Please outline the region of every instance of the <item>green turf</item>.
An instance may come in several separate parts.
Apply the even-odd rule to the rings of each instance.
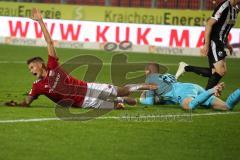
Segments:
[[[17,159],[28,160],[32,159],[37,160],[45,160],[85,159],[90,160],[95,159],[104,160],[109,159],[134,160],[151,159],[151,160],[168,159],[238,159],[240,147],[240,114],[229,114],[197,116],[190,117],[190,113],[183,112],[179,106],[156,106],[146,107],[138,104],[136,108],[127,107],[127,109],[119,111],[112,111],[105,115],[105,117],[121,117],[118,119],[95,119],[88,121],[66,121],[58,120],[35,122],[0,123],[0,159],[8,160]],[[34,78],[28,71],[27,67],[23,62],[30,57],[37,55],[47,58],[47,52],[46,48],[36,47],[27,47],[0,45],[0,76],[0,101],[1,105],[0,110],[0,122],[4,120],[12,120],[56,117],[54,103],[42,96],[38,100],[33,103],[31,108],[16,108],[6,107],[2,105],[5,101],[13,99],[20,101],[24,98],[24,94],[30,89]],[[156,61],[168,67],[170,73],[175,73],[179,61],[183,61],[196,65],[207,65],[207,58],[179,56],[148,54],[143,54],[129,53],[128,56],[128,62],[141,62]],[[94,51],[71,49],[57,49],[59,57],[61,62],[65,62],[70,59],[79,55],[93,55],[98,57],[105,63],[111,63],[112,58],[117,54],[101,51]],[[223,80],[226,84],[226,88],[221,98],[226,99],[227,95],[240,86],[239,81],[240,77],[238,73],[240,66],[238,59],[228,59],[228,72]],[[207,79],[187,72],[180,80],[186,82],[193,82],[205,86]],[[109,64],[105,64],[98,76],[96,81],[111,83],[110,68]],[[81,67],[72,73],[75,77],[82,78],[87,67]],[[198,114],[217,113],[209,109],[198,108],[191,115]],[[189,116],[177,119],[168,118],[162,118],[166,115],[172,115],[186,114]],[[137,117],[142,116],[150,116],[153,115],[164,115],[163,117],[153,119],[149,118],[141,119]],[[72,109],[71,112],[79,114],[88,110]],[[232,112],[239,112],[240,109],[239,104]],[[121,118],[127,116],[128,119]]]

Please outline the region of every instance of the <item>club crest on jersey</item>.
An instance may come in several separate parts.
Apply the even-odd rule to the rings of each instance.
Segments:
[[[218,54],[219,57],[223,57],[223,52],[221,51],[219,51]]]

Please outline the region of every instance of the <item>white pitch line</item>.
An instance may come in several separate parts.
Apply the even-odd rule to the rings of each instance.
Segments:
[[[145,119],[149,118],[150,119],[163,118],[180,117],[189,116],[193,117],[206,116],[225,115],[238,114],[240,114],[240,112],[216,112],[214,113],[193,114],[187,114],[169,115],[157,115],[141,116],[137,116],[136,114],[134,118],[134,115],[130,115],[129,117],[123,116],[119,116],[97,117],[96,118],[90,117],[81,117],[73,118],[75,117],[61,118],[61,119],[56,117],[48,118],[42,118],[24,119],[6,120],[0,120],[0,124],[13,123],[30,122],[36,122],[51,121],[68,120],[85,120],[89,118],[90,119],[99,119],[103,120],[112,119],[123,119],[121,120],[128,119]]]
[[[26,64],[26,61],[0,61],[0,64],[12,64],[10,63],[17,64]]]

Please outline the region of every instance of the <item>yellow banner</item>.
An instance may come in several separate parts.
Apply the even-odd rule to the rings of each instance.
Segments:
[[[0,2],[0,16],[4,16],[21,17],[30,17],[31,15],[31,11],[33,7],[36,7],[40,9],[42,13],[44,18],[57,19],[72,19],[73,17],[73,13],[74,7],[69,5],[59,5],[51,4],[33,3],[27,3],[9,2]]]
[[[75,12],[75,17],[79,16],[86,20],[102,21],[107,22],[133,23],[150,24],[158,24],[173,25],[196,26],[200,26],[204,25],[206,20],[211,16],[211,11],[185,10],[181,10],[159,9],[154,9],[136,8],[132,8],[110,7],[86,7],[88,8],[82,7],[78,7],[79,10]]]
[[[4,2],[0,2],[0,16],[8,16],[25,17],[29,17],[31,13],[31,9],[36,6],[41,9],[44,18],[58,19],[81,20],[88,21],[111,22],[130,23],[153,24],[173,25],[190,26],[201,26],[205,25],[206,21],[211,15],[213,11],[189,10],[185,10],[163,9],[131,8],[115,7],[110,7],[88,6],[70,5],[56,4],[24,3]],[[240,28],[240,20],[239,15],[237,24],[234,26]]]

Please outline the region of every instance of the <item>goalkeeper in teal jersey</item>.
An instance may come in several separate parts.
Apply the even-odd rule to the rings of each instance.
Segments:
[[[160,99],[161,102],[169,103],[174,104],[179,104],[182,108],[187,110],[190,109],[194,109],[200,105],[204,106],[218,110],[229,110],[233,109],[234,105],[240,100],[240,88],[231,94],[228,98],[226,102],[217,97],[220,96],[222,90],[224,86],[222,82],[211,89],[207,90],[204,89],[200,86],[196,84],[190,83],[184,83],[178,82],[173,75],[167,73],[165,74],[159,74],[159,65],[155,63],[151,63],[146,66],[145,72],[147,77],[145,83],[150,83],[148,84],[156,85],[157,90],[152,90],[144,91],[140,99],[140,103],[147,105],[153,105],[156,101],[156,99]]]

